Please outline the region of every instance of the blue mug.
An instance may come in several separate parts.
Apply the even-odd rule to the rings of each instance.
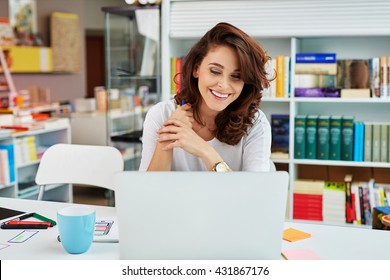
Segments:
[[[96,213],[94,209],[90,207],[86,206],[78,205],[80,206],[72,206],[64,208],[58,211],[57,215],[58,227],[61,243],[63,247],[68,253],[73,254],[78,254],[86,252],[90,247],[93,241],[96,217]]]

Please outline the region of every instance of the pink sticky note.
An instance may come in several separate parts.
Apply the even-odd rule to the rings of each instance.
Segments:
[[[320,260],[320,258],[316,253],[309,249],[299,249],[295,250],[286,250],[282,251],[282,253],[283,257],[289,260]]]

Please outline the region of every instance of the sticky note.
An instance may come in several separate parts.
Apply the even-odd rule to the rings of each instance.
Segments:
[[[9,240],[8,242],[11,243],[22,243],[29,239],[33,236],[39,232],[37,231],[24,230],[16,236]]]
[[[290,260],[319,260],[320,258],[316,253],[309,249],[299,249],[295,250],[286,250],[282,251],[282,255],[285,259]]]
[[[290,242],[294,242],[299,240],[304,239],[311,237],[311,234],[304,232],[293,228],[289,228],[283,231],[283,239]]]

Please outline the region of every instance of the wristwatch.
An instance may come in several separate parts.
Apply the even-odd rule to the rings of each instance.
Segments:
[[[228,172],[232,171],[232,170],[226,162],[223,161],[221,162],[216,163],[212,169],[212,171],[217,172]]]

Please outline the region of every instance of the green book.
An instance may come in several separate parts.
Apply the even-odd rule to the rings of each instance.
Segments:
[[[304,115],[297,115],[295,118],[294,139],[294,158],[299,159],[304,159],[305,157],[305,151],[306,131],[306,116]]]
[[[311,159],[316,159],[317,155],[317,124],[318,116],[316,115],[308,115],[306,119],[306,138],[305,151],[306,157],[304,158]]]
[[[342,119],[342,124],[341,145],[341,160],[350,161],[354,160],[353,159],[354,131],[354,117],[352,116],[343,116]]]
[[[340,160],[341,148],[341,116],[331,116],[330,119],[330,132],[329,153],[329,159],[332,160]]]
[[[372,162],[372,123],[366,122],[364,122],[364,161]]]
[[[381,140],[380,157],[380,161],[383,162],[388,162],[388,125],[384,123],[382,123],[381,126]]]
[[[318,121],[318,129],[317,138],[318,136],[317,143],[317,159],[328,160],[329,158],[329,145],[330,125],[330,116],[319,116]]]
[[[372,149],[372,161],[375,162],[380,162],[380,152],[381,144],[380,146],[381,134],[381,124],[379,123],[374,123],[373,126]]]

